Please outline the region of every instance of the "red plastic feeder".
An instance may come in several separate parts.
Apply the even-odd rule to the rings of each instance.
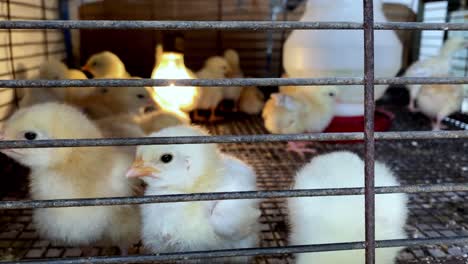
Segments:
[[[364,125],[365,121],[364,116],[346,116],[348,117],[340,116],[335,116],[332,120],[329,126],[325,129],[324,133],[349,132],[364,132]],[[395,115],[387,111],[380,109],[376,109],[375,113],[375,117],[374,128],[376,132],[388,131],[390,128]],[[355,141],[351,141],[332,141],[338,143],[357,143],[364,142],[361,140]]]

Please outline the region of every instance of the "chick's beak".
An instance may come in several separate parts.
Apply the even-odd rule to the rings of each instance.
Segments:
[[[80,69],[83,71],[88,71],[89,73],[89,69],[90,69],[88,65],[87,64],[85,65]]]
[[[126,175],[127,178],[134,178],[148,176],[156,178],[155,174],[161,172],[157,169],[151,166],[145,166],[144,162],[141,158],[137,158],[128,171]]]

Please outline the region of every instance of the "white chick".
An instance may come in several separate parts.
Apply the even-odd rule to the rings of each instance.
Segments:
[[[166,252],[191,251],[254,247],[258,244],[259,221],[259,200],[223,200],[218,201],[149,204],[141,205],[142,215],[142,237],[143,245],[153,253]],[[159,195],[213,192],[256,191],[256,176],[252,168],[243,162],[233,157],[221,154],[215,144],[191,144],[187,145],[167,145],[139,146],[137,150],[137,158],[126,176],[131,177],[141,177],[147,184],[146,195]],[[207,132],[199,128],[188,126],[177,126],[164,129],[150,136],[155,137],[194,136],[207,136]],[[247,263],[248,258],[244,257],[226,260],[236,263]]]
[[[255,86],[251,86],[249,87],[244,87],[244,88],[239,99],[239,110],[244,113],[250,114],[251,115],[255,115],[259,114],[262,110],[265,104],[264,94],[256,87]]]
[[[321,86],[317,87],[309,87],[306,93],[299,90],[288,93],[278,93],[272,94],[270,99],[266,103],[262,113],[264,120],[264,125],[269,132],[279,134],[293,134],[311,132],[321,132],[325,130],[330,123],[334,115],[334,110],[338,89],[333,86]],[[314,149],[305,147],[310,142],[288,142],[288,150],[296,153],[303,157],[305,153],[316,153]]]
[[[468,42],[462,38],[451,38],[446,41],[440,51],[439,55],[425,60],[418,61],[412,64],[407,70],[404,75],[406,77],[441,77],[448,76],[450,71],[450,66],[451,60],[453,53],[464,48],[468,48]],[[415,103],[416,99],[421,88],[421,84],[413,84],[411,85],[407,85],[410,93],[410,98],[409,111],[416,111]]]
[[[132,157],[124,154],[112,147],[79,147],[72,148],[3,149],[3,153],[31,169],[30,180],[30,192],[32,199],[38,200],[132,196],[134,184],[123,176],[132,163]],[[120,246],[122,254],[126,253],[128,247],[139,241],[139,226],[140,220],[138,208],[134,206],[99,206],[95,207],[84,207],[33,209],[33,221],[38,232],[41,237],[63,245],[72,246],[87,246],[97,243],[107,243]],[[56,103],[44,103],[19,110],[6,122],[4,130],[4,140],[28,140],[102,138],[102,134],[97,127],[80,112],[72,107]]]
[[[443,119],[451,114],[460,110],[462,106],[463,100],[463,87],[460,85],[434,85],[422,85],[418,95],[416,101],[421,112],[430,118],[431,118],[433,130],[441,130],[441,123]]]
[[[107,117],[111,115],[128,114],[140,114],[144,108],[151,107],[157,109],[159,108],[152,99],[148,89],[144,87],[113,87],[109,88],[105,87],[99,87],[97,91],[90,96],[74,101],[73,104],[84,110],[90,118],[97,119]]]
[[[333,243],[356,242],[365,240],[364,195],[352,195],[350,196],[330,196],[299,198],[292,198],[288,200],[289,216],[291,226],[290,245],[324,244]],[[350,152],[333,152],[315,158],[297,173],[294,189],[356,188],[364,186],[364,163],[357,155]],[[407,217],[407,195],[402,193],[377,194],[375,198],[375,236],[377,240],[403,239],[407,237],[404,230]],[[365,257],[364,250],[345,250],[341,251],[296,254],[296,260],[298,264],[318,263],[323,264],[345,263],[354,264],[364,263]],[[375,186],[399,186],[398,181],[391,171],[383,163],[375,162]],[[377,248],[376,253],[376,263],[383,264],[393,264],[397,255],[401,248]]]
[[[137,116],[136,118],[137,122],[145,134],[149,134],[153,132],[157,132],[164,128],[181,125],[186,125],[190,124],[190,119],[187,114],[181,112],[178,114],[168,111],[161,110],[153,112]]]
[[[130,74],[127,72],[124,64],[117,55],[109,51],[104,51],[99,53],[98,53],[91,56],[83,67],[82,69],[88,71],[96,78],[129,78]]]
[[[211,122],[221,119],[220,117],[217,117],[215,112],[216,108],[222,99],[223,97],[223,91],[221,87],[199,87],[199,94],[197,98],[195,103],[196,107],[194,118],[200,120],[201,118],[197,110],[201,109],[204,110],[210,110],[211,114],[209,120]],[[221,79],[226,77],[231,71],[228,61],[222,57],[217,56],[213,56],[206,60],[204,66],[201,70],[196,73],[197,77],[203,79]]]
[[[231,78],[243,78],[244,76],[242,71],[240,67],[240,61],[239,54],[234,49],[229,49],[224,52],[224,57],[228,63],[231,70],[226,77]],[[239,86],[234,86],[230,87],[222,87],[223,93],[223,99],[233,101],[234,111],[238,111],[238,103],[243,87]]]

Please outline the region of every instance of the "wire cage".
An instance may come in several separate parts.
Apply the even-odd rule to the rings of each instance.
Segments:
[[[350,249],[366,249],[366,264],[375,263],[375,249],[381,247],[407,247],[398,258],[398,263],[466,263],[468,251],[468,187],[466,183],[468,160],[466,154],[468,132],[452,130],[435,132],[425,131],[425,121],[417,116],[410,117],[396,108],[397,121],[392,132],[374,132],[374,84],[468,84],[468,77],[426,78],[397,77],[393,78],[374,78],[374,31],[379,30],[408,30],[467,31],[468,24],[448,22],[432,23],[408,22],[375,23],[373,19],[373,0],[363,0],[364,23],[334,22],[251,21],[150,21],[66,20],[66,17],[58,17],[59,1],[3,1],[7,16],[0,23],[0,27],[6,35],[3,46],[7,52],[2,61],[11,65],[0,81],[1,92],[11,93],[1,118],[6,119],[13,109],[15,89],[54,87],[108,87],[165,86],[172,83],[178,86],[251,86],[308,85],[365,85],[365,133],[319,133],[276,135],[268,135],[259,117],[244,118],[228,123],[206,126],[214,136],[200,137],[75,139],[26,141],[0,141],[0,149],[100,146],[119,146],[165,144],[219,143],[222,150],[248,161],[257,171],[260,191],[252,192],[219,193],[115,198],[73,199],[39,201],[29,200],[24,185],[15,192],[8,192],[0,202],[0,259],[6,263],[132,263],[171,261],[229,256],[256,256],[255,263],[294,263],[293,253],[328,251]],[[27,80],[18,76],[23,72],[36,71],[38,66],[18,70],[15,61],[36,57],[65,56],[64,41],[61,29],[99,29],[160,30],[280,31],[297,29],[312,30],[362,30],[364,34],[365,60],[365,76],[354,78],[270,78],[171,80],[138,79],[44,80]],[[35,208],[111,205],[212,200],[222,199],[265,199],[261,206],[261,244],[259,248],[169,253],[150,255],[144,253],[118,257],[113,248],[95,248],[94,256],[85,258],[79,249],[54,245],[38,237],[31,222],[31,210]],[[365,241],[331,244],[287,246],[288,224],[285,200],[289,197],[336,195],[359,195],[365,194]],[[365,161],[365,188],[306,190],[289,190],[294,172],[308,160],[285,151],[284,141],[304,141],[316,141],[318,152],[346,149],[362,154]],[[410,216],[407,228],[410,239],[376,241],[374,233],[374,194],[404,192],[410,194]],[[402,187],[374,187],[374,163],[376,158],[387,162],[400,175]],[[12,16],[12,8],[29,8],[37,11],[38,17]],[[364,142],[360,144],[328,143],[343,140]]]

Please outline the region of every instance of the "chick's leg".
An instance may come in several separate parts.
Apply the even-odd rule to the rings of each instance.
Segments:
[[[220,121],[224,119],[223,117],[219,116],[216,115],[216,107],[212,107],[214,108],[211,108],[210,113],[209,122],[213,122]]]
[[[415,106],[415,101],[414,99],[410,99],[410,102],[408,106],[408,110],[411,112],[416,112],[417,110]]]
[[[200,114],[198,109],[195,109],[193,113],[193,117],[194,121],[196,121],[201,122],[206,120],[206,118],[205,118],[201,115]]]
[[[317,150],[313,148],[310,147],[311,142],[305,141],[289,141],[287,145],[287,151],[296,153],[303,159],[305,159],[305,153],[309,153],[313,154],[317,153]],[[309,144],[309,148],[308,146]]]

